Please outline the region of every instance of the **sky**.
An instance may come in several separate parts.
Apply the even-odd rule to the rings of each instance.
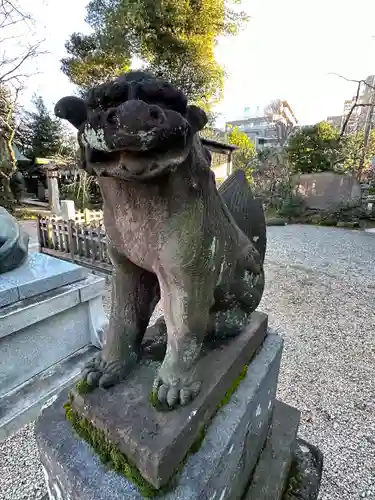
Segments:
[[[336,73],[351,79],[361,79],[375,72],[375,0],[350,0],[346,3],[341,0],[316,0],[312,1],[292,0],[246,0],[242,7],[251,17],[248,27],[238,36],[220,40],[216,52],[219,62],[224,65],[227,75],[224,92],[224,98],[216,110],[222,114],[217,124],[223,127],[225,120],[243,119],[245,106],[255,111],[257,107],[263,108],[272,99],[286,99],[293,109],[300,124],[312,124],[324,119],[328,116],[342,114],[344,100],[353,97],[357,85],[346,81],[331,73]],[[72,93],[74,88],[60,70],[60,60],[65,54],[64,43],[73,31],[87,32],[90,28],[84,23],[86,0],[33,0],[33,14],[36,19],[38,35],[46,39],[45,46],[49,54],[42,56],[37,63],[38,74],[31,79],[23,96],[23,102],[26,106],[33,93],[41,94],[50,108],[61,97]],[[19,0],[26,10],[30,9],[30,0]]]

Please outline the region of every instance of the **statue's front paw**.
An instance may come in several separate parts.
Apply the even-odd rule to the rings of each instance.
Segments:
[[[126,360],[105,360],[102,356],[102,352],[85,365],[82,374],[82,380],[86,382],[92,388],[96,387],[107,388],[116,384],[125,379],[134,368],[137,362],[137,358],[136,354],[128,356]]]
[[[167,376],[163,378],[159,373],[154,382],[153,391],[153,399],[159,407],[160,404],[161,409],[173,409],[179,406],[184,406],[191,402],[199,393],[201,386],[201,381],[198,380],[192,381],[190,374],[186,374],[185,378],[180,376],[177,381],[175,378],[172,383]]]

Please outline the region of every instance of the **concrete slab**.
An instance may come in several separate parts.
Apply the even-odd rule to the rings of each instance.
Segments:
[[[104,329],[108,322],[103,307],[101,294],[105,283],[104,279],[95,276],[91,276],[87,278],[12,304],[0,309],[0,366],[4,367],[0,372],[0,398],[35,376],[84,347],[90,344],[100,347]],[[93,287],[93,291],[88,290],[82,293],[85,289]]]
[[[101,299],[105,289],[105,280],[96,276],[91,275],[84,279],[79,281],[38,295],[33,297],[18,301],[10,305],[0,308],[0,338],[13,334],[13,333],[73,307],[81,302],[93,301],[97,298]],[[99,304],[98,310],[101,309]]]
[[[0,308],[1,308],[8,305],[13,303],[19,300],[19,296],[17,288],[13,286],[13,284],[8,281],[2,281],[2,278],[0,278]]]
[[[290,470],[300,418],[300,412],[296,409],[276,400],[275,404],[270,433],[253,475],[250,486],[243,500],[279,500],[282,498]]]
[[[88,274],[88,270],[80,266],[40,253],[30,253],[25,263],[17,269],[1,275],[0,284],[0,307],[8,305],[17,301],[32,297],[37,295],[75,282],[86,278]],[[17,290],[17,296],[14,291]]]
[[[207,431],[199,451],[189,456],[183,470],[175,479],[175,485],[172,490],[159,496],[159,500],[237,500],[242,497],[250,475],[256,463],[268,433],[276,392],[282,347],[282,339],[276,335],[270,334],[266,338],[261,348],[250,364],[247,375],[229,401],[214,417]],[[143,498],[134,485],[120,475],[110,470],[100,462],[97,456],[85,442],[78,438],[65,418],[63,406],[67,393],[43,411],[36,425],[36,436],[46,480],[50,500],[56,497],[63,500],[139,500]],[[170,421],[174,418],[172,413],[165,413],[159,417],[163,427],[162,434],[167,435]],[[127,406],[137,406],[138,402],[135,398]],[[191,416],[196,408],[193,403],[190,407]],[[125,420],[128,409],[123,407]],[[145,383],[148,392],[148,379]],[[147,436],[147,440],[151,441],[151,436]]]
[[[97,350],[94,346],[86,346],[59,362],[43,371],[30,379],[25,383],[19,386],[14,390],[8,393],[0,399],[0,442],[31,421],[37,418],[43,406],[53,401],[61,390],[74,384],[79,377],[84,364],[87,361],[96,354]]]

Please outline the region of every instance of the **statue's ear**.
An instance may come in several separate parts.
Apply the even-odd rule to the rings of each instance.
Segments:
[[[87,117],[87,106],[84,100],[78,97],[74,96],[69,96],[63,98],[59,100],[55,106],[54,111],[56,116],[60,118],[68,121],[77,129],[86,121]]]
[[[208,120],[206,113],[200,108],[196,106],[192,105],[187,107],[185,115],[186,120],[188,121],[195,132],[197,132],[203,129],[206,124]]]

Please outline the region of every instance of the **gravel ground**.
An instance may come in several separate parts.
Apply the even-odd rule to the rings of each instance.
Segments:
[[[259,309],[269,313],[271,326],[284,337],[285,345],[279,383],[278,398],[302,411],[300,436],[321,448],[326,462],[319,500],[353,500],[362,498],[375,499],[375,318],[373,310],[375,290],[375,236],[355,231],[305,226],[269,227],[269,244],[266,269],[267,287]],[[0,446],[0,500],[39,500],[45,491],[31,423]],[[104,307],[110,308],[109,285]],[[160,307],[154,317],[160,314]]]

